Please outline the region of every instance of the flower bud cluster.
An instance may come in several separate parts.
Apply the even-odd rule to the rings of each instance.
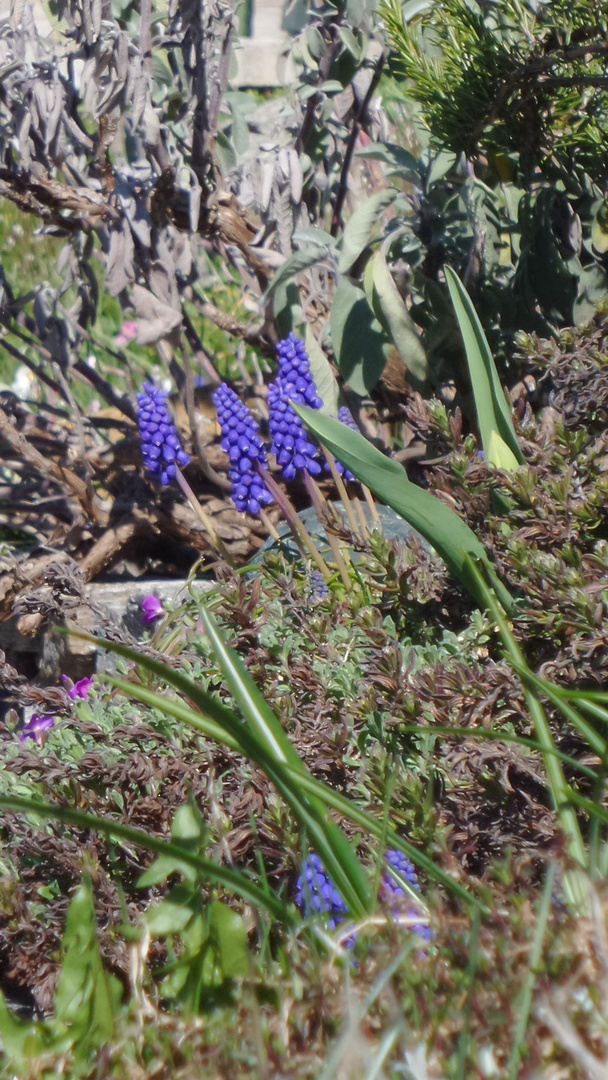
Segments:
[[[137,395],[137,419],[141,443],[141,448],[144,464],[150,473],[159,477],[161,484],[166,485],[175,477],[177,466],[184,467],[190,463],[189,455],[182,449],[166,404],[167,394],[150,383],[143,383],[142,392]]]
[[[250,412],[233,391],[224,383],[212,394],[217,411],[217,416],[222,435],[221,445],[229,459],[229,470],[228,475],[232,485],[232,498],[236,509],[240,512],[246,511],[255,516],[259,514],[262,507],[273,501],[272,497],[266,489],[256,466],[267,467],[265,448],[259,433],[259,429]]]
[[[291,402],[315,409],[322,409],[323,403],[317,392],[303,341],[291,334],[277,345],[278,375],[267,391],[268,421],[270,448],[286,480],[293,480],[300,471],[317,477],[322,471],[319,447],[312,442],[299,418],[291,407]],[[246,511],[255,516],[273,499],[260,478],[259,467],[267,468],[265,450],[257,424],[247,408],[224,382],[213,394],[221,435],[221,445],[229,458],[229,474],[233,502],[239,512]],[[342,407],[339,412],[339,420],[357,430],[348,409]],[[347,481],[355,478],[337,462],[338,471]]]

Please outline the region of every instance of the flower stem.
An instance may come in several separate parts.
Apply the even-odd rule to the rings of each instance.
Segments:
[[[361,525],[361,529],[364,540],[369,540],[369,532],[366,518],[360,501],[358,497],[354,496],[351,501],[354,506]]]
[[[326,525],[325,530],[326,536],[347,593],[351,593],[353,588],[337,538]],[[309,474],[304,474],[305,485],[310,495],[318,517],[321,524],[323,516],[327,518],[329,508],[325,499],[318,486]]]
[[[372,519],[376,525],[381,525],[380,519],[370,490],[366,485],[362,484],[362,488],[365,499],[370,511]]]
[[[326,583],[332,579],[332,573],[313,543],[312,539],[298,516],[293,506],[285,493],[276,482],[269,472],[258,462],[257,467],[261,477],[267,489],[272,495],[284,516],[291,530],[297,545],[304,559],[307,551]]]
[[[211,545],[216,551],[231,567],[235,568],[235,563],[225,545],[216,532],[209,517],[202,506],[180,469],[176,468],[176,478],[179,485],[190,505],[192,509],[196,514],[204,527]]]
[[[354,515],[350,498],[343,480],[336,468],[335,458],[328,449],[322,446],[323,452],[328,464],[346,513],[351,530],[355,536],[360,532]]]

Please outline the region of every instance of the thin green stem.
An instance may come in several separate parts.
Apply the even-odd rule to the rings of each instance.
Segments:
[[[346,564],[336,537],[331,533],[330,529],[325,527],[325,534],[347,593],[352,592],[353,586],[348,574]],[[320,522],[322,522],[322,518],[328,514],[328,504],[318,486],[310,475],[305,472],[305,485],[311,497]]]
[[[186,497],[192,509],[198,517],[205,529],[211,544],[218,553],[234,569],[235,563],[223,542],[216,532],[208,515],[207,515],[195,494],[179,468],[176,468],[176,479],[182,491]]]
[[[286,495],[267,470],[258,465],[259,472],[265,485],[276,501],[284,516],[304,559],[307,552],[326,582],[331,581],[333,575],[315,546],[308,532],[296,513],[295,509]]]
[[[354,535],[357,535],[359,531],[352,507],[350,498],[343,480],[336,467],[335,459],[329,450],[322,445],[321,448],[327,461],[329,467],[335,484],[343,504],[350,528]]]
[[[575,811],[569,801],[570,790],[567,784],[559,761],[555,753],[555,745],[543,707],[536,694],[523,680],[523,671],[528,672],[532,675],[523,655],[509,627],[505,611],[497,599],[494,576],[487,568],[484,575],[472,559],[468,559],[469,568],[476,580],[481,595],[500,632],[505,652],[515,671],[519,673],[525,700],[534,724],[555,808],[566,836],[569,854],[583,869],[587,864],[587,855]],[[568,885],[572,901],[579,904],[584,898],[586,891],[581,881],[570,875]],[[489,584],[486,579],[485,573],[491,579]]]
[[[508,1080],[517,1080],[522,1051],[529,1019],[533,990],[541,957],[552,898],[555,878],[555,864],[551,863],[548,868],[539,910],[526,978],[519,997],[518,1012],[509,1064]]]

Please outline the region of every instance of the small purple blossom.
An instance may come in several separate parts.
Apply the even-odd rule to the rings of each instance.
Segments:
[[[266,454],[257,424],[247,407],[243,404],[233,390],[223,382],[213,394],[213,399],[216,406],[218,422],[222,434],[221,447],[227,454],[230,462],[228,476],[231,482],[231,497],[238,512],[246,511],[253,516],[259,515],[261,508],[273,501],[272,497],[265,487],[257,467],[267,468]]]
[[[165,614],[163,607],[159,598],[151,594],[144,596],[140,606],[142,611],[141,622],[149,624]]]
[[[138,411],[137,418],[141,443],[141,448],[144,464],[150,473],[159,477],[161,484],[166,485],[176,476],[177,467],[185,467],[191,461],[188,455],[182,448],[166,404],[167,394],[147,381],[137,396]]]
[[[49,715],[40,715],[34,712],[24,727],[20,737],[20,742],[25,743],[28,739],[32,739],[41,746],[44,743],[47,733],[53,728],[55,721],[54,717]]]
[[[83,677],[75,683],[66,675],[62,675],[62,679],[67,689],[68,696],[70,700],[75,701],[79,699],[86,699],[93,684],[93,677]]]

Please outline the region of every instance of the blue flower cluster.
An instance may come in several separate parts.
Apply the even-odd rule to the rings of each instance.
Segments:
[[[277,345],[278,375],[267,391],[268,425],[271,440],[270,447],[286,481],[294,479],[299,470],[317,477],[322,471],[319,447],[312,442],[299,418],[291,407],[290,401],[316,410],[324,405],[317,393],[304,343],[292,333]],[[230,458],[229,478],[232,484],[232,497],[237,510],[257,515],[262,506],[272,501],[259,476],[257,464],[267,467],[264,449],[257,425],[246,407],[226,384],[222,384],[213,395],[222,436],[221,445]],[[339,419],[348,426],[358,430],[347,408],[343,407],[339,411]],[[337,471],[347,480],[355,479],[340,463],[336,462]]]
[[[296,883],[295,898],[296,904],[303,915],[308,916],[320,915],[324,917],[327,927],[332,931],[343,921],[348,909],[342,898],[327,874],[318,856],[313,853],[304,860]],[[395,915],[401,910],[414,919],[418,913],[413,909],[406,893],[388,871],[388,867],[392,868],[408,882],[413,888],[418,889],[416,873],[409,859],[402,853],[394,849],[386,852],[385,861],[387,866],[382,875],[380,883],[379,896],[383,904]],[[421,915],[420,920],[411,927],[416,934],[426,940],[430,940],[430,927]]]
[[[322,472],[318,449],[309,439],[302,423],[288,402],[319,410],[323,403],[316,390],[304,342],[291,333],[277,345],[278,373],[276,380],[268,389],[269,428],[271,439],[271,451],[274,455],[285,479],[292,480],[299,469],[314,477]]]
[[[277,345],[278,369],[278,378],[281,382],[287,396],[297,404],[314,409],[319,409],[323,407],[323,400],[318,396],[310,368],[309,360],[303,341],[291,333]]]
[[[159,477],[161,484],[166,485],[175,477],[177,466],[186,467],[190,461],[188,454],[182,449],[166,404],[167,394],[146,381],[136,399],[138,404],[137,419],[141,443],[141,448],[144,464],[150,473]]]
[[[302,863],[300,873],[296,883],[296,892],[295,896],[296,904],[302,913],[306,915],[318,914],[325,916],[327,925],[330,930],[334,930],[343,920],[348,911],[347,907],[325,871],[322,862],[316,854],[312,853]]]
[[[230,464],[228,475],[232,485],[232,498],[236,509],[240,512],[247,511],[254,516],[258,515],[262,507],[273,501],[272,497],[265,487],[256,466],[258,462],[265,469],[267,465],[264,445],[260,436],[258,426],[247,408],[226,384],[221,384],[213,395],[218,421],[222,434],[221,447],[228,455]]]
[[[268,387],[267,402],[269,413],[268,425],[271,438],[271,450],[286,480],[294,479],[298,470],[303,470],[313,476],[321,474],[321,466],[317,460],[318,450],[307,437],[303,424],[291,407],[287,399],[287,392],[281,379],[278,379]],[[292,400],[297,402],[295,394],[290,394]]]

